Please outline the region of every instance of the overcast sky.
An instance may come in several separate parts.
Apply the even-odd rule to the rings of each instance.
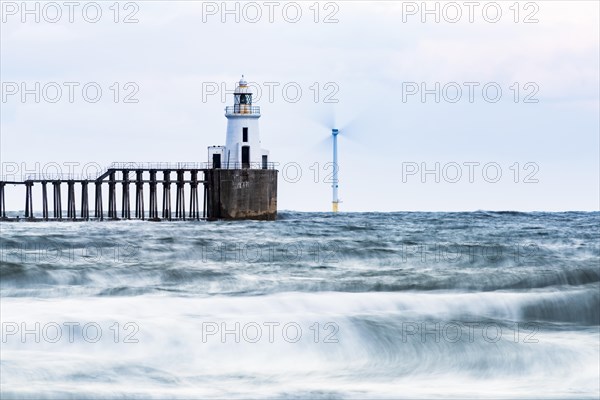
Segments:
[[[242,74],[260,90],[262,144],[279,164],[279,210],[329,211],[331,194],[326,163],[332,161],[328,127],[339,127],[341,211],[461,210],[599,210],[599,2],[552,1],[480,3],[472,8],[463,3],[428,2],[428,8],[440,14],[423,14],[422,2],[322,2],[228,3],[226,14],[222,2],[154,1],[80,3],[72,9],[62,3],[27,2],[33,13],[24,13],[20,2],[2,2],[1,49],[1,159],[4,173],[11,172],[17,162],[19,169],[43,169],[46,163],[94,163],[105,166],[114,161],[207,161],[206,146],[224,144],[226,124],[223,108],[233,102],[230,95],[222,99],[222,90],[232,90]],[[8,187],[8,209],[24,209],[24,189]],[[94,103],[98,86],[103,93]],[[32,91],[22,98],[22,88]],[[63,91],[57,100],[57,85]],[[74,96],[69,100],[69,84]]]

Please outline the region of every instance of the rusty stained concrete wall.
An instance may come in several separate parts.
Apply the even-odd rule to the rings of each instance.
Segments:
[[[206,171],[205,175],[208,187],[207,200],[207,218],[213,220],[217,219],[234,220],[246,219],[267,220],[275,220],[277,216],[277,170],[259,169],[215,169]]]

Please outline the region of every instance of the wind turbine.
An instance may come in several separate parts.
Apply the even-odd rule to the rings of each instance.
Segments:
[[[338,128],[332,128],[333,148],[333,170],[332,193],[332,212],[337,214],[338,210],[339,199],[338,194],[339,181],[338,172],[338,160],[337,141],[337,137],[339,133]]]
[[[333,163],[332,186],[332,212],[337,214],[340,201],[338,193],[339,185],[339,174],[338,151],[338,135],[340,135],[347,139],[355,140],[358,133],[364,126],[360,124],[361,120],[355,117],[338,129],[336,121],[336,114],[334,109],[331,109],[324,112],[321,112],[316,122],[331,132],[332,145],[333,151]],[[325,140],[322,143],[329,141]]]

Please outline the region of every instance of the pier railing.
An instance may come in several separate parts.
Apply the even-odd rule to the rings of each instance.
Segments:
[[[207,163],[197,162],[179,162],[175,163],[169,162],[113,162],[105,169],[128,170],[194,170],[207,169]]]
[[[115,162],[93,174],[52,173],[13,174],[0,176],[0,182],[19,182],[23,183],[29,181],[94,181],[106,175],[110,170],[125,171],[184,171],[203,170],[219,168],[224,169],[276,169],[276,163],[270,162],[265,163],[261,162],[253,162],[247,163],[222,161],[219,165],[211,162],[178,162],[174,163],[168,162]]]
[[[107,167],[107,170],[111,169],[118,170],[169,170],[173,171],[182,170],[198,170],[213,169],[219,166],[223,169],[243,169],[247,168],[254,169],[275,169],[277,163],[271,162],[264,163],[262,162],[252,162],[248,163],[236,162],[229,162],[223,161],[219,164],[215,164],[211,162],[180,162],[176,163],[162,162],[143,162],[139,163],[133,162],[114,162]]]
[[[104,172],[99,172],[94,174],[81,174],[59,173],[42,173],[24,174],[18,175],[14,174],[8,175],[4,175],[0,176],[0,182],[15,182],[38,181],[67,181],[71,180],[80,181],[86,180],[87,181],[92,181],[97,179]]]

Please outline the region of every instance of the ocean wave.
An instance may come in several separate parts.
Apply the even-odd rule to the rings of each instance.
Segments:
[[[99,397],[86,389],[98,384],[116,393],[163,398],[193,397],[202,392],[204,398],[224,393],[229,397],[244,397],[234,388],[241,387],[267,399],[282,393],[318,393],[327,386],[327,393],[360,398],[361,389],[369,387],[369,397],[395,397],[403,386],[415,396],[426,388],[414,382],[437,380],[459,397],[464,387],[465,382],[497,386],[497,392],[519,397],[518,393],[565,397],[589,397],[598,394],[598,326],[565,326],[563,313],[548,315],[543,308],[549,304],[559,305],[566,299],[576,302],[598,298],[581,290],[562,293],[486,293],[472,294],[438,293],[423,294],[397,293],[287,293],[267,296],[190,298],[159,296],[38,300],[11,298],[1,303],[2,321],[25,321],[30,330],[34,322],[63,324],[68,321],[95,322],[107,334],[92,345],[81,338],[82,329],[76,330],[74,342],[40,343],[24,342],[13,335],[3,345],[3,394],[25,398],[29,389],[52,397],[59,392],[43,391],[44,382],[52,382],[55,390],[63,383],[76,387],[82,398]],[[114,321],[136,323],[136,344],[115,343],[113,331]],[[586,310],[564,303],[577,315]],[[543,311],[530,320],[532,308]],[[580,392],[578,396],[571,392],[574,384]],[[142,386],[132,386],[130,382],[145,382]],[[28,378],[36,384],[25,385]]]

